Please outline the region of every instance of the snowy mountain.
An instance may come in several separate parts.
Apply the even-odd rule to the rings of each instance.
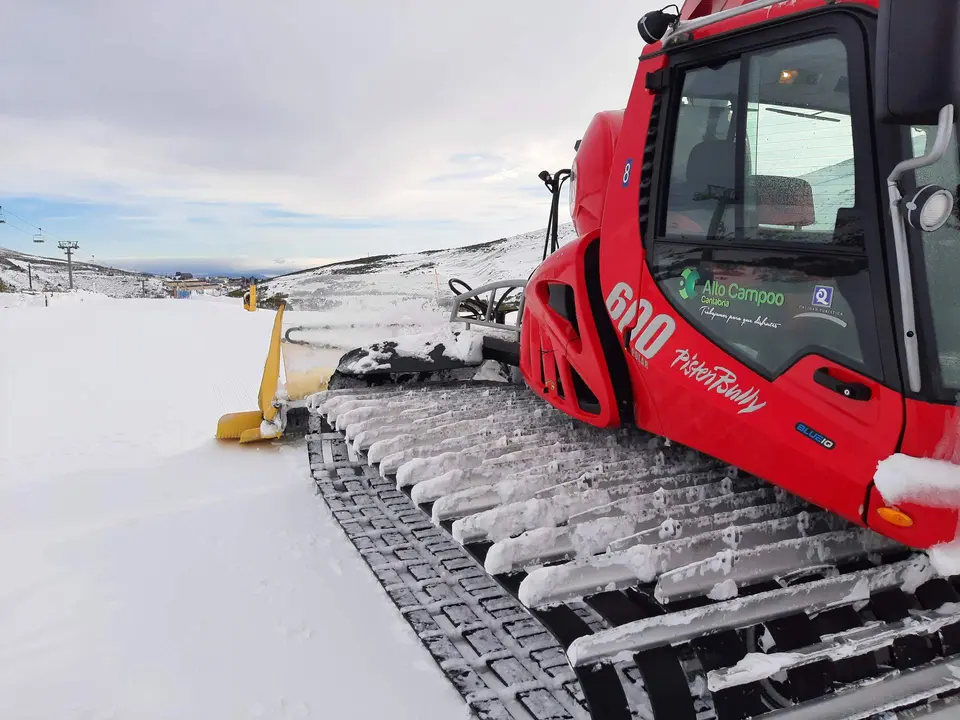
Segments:
[[[0,280],[7,291],[23,291],[30,287],[31,274],[33,290],[51,292],[64,291],[69,288],[68,269],[66,259],[45,257],[14,251],[0,247]],[[162,297],[164,293],[161,278],[155,276],[112,268],[89,263],[73,261],[73,284],[75,289],[119,298],[136,297]]]
[[[456,277],[474,288],[496,280],[526,280],[542,259],[545,229],[489,242],[457,248],[405,254],[375,256],[337,263],[276,277],[258,285],[258,298],[282,294],[288,302],[283,327],[302,325],[319,331],[328,347],[341,351],[379,340],[429,330],[445,324],[451,311],[454,294],[447,282]],[[574,238],[573,226],[569,223],[559,227],[559,241],[561,246]],[[300,339],[310,339],[314,333],[308,333]]]
[[[402,296],[435,297],[439,279],[440,294],[451,294],[447,281],[451,278],[460,278],[473,287],[496,280],[507,279],[526,279],[542,259],[545,230],[539,230],[511,237],[463,247],[404,254],[374,256],[336,263],[272,278],[261,285],[261,294],[283,293],[289,297],[291,309],[316,310],[330,308],[332,296],[347,296],[370,293]],[[559,238],[561,245],[574,238],[572,223],[560,225]]]

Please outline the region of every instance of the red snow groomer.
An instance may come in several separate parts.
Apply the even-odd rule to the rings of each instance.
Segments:
[[[682,8],[648,12],[638,23],[645,46],[625,111],[598,113],[581,138],[571,170],[541,176],[554,196],[544,261],[527,280],[504,281],[459,294],[451,319],[470,326],[444,337],[391,340],[345,354],[327,392],[312,398],[311,460],[320,490],[402,611],[480,717],[825,720],[868,718],[960,718],[960,543],[956,543],[960,495],[957,399],[960,392],[960,159],[954,122],[960,91],[960,4],[954,0],[688,0]],[[557,204],[566,179],[576,239],[558,243]],[[518,616],[509,622],[488,607],[481,590]],[[506,314],[501,292],[518,288],[523,302]],[[529,637],[505,629],[513,622],[529,622]],[[463,549],[484,566],[463,565]]]

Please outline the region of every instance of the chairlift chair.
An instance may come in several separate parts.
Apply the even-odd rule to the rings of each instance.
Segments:
[[[2,210],[2,206],[0,206],[0,224],[6,223],[6,221]]]
[[[38,233],[33,235],[33,243],[44,243],[44,238],[42,234],[42,229],[38,227]]]

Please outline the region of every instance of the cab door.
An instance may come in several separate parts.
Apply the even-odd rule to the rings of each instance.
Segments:
[[[711,454],[857,522],[862,522],[867,491],[878,462],[896,451],[903,426],[904,409],[880,239],[882,220],[870,118],[864,18],[841,8],[832,8],[734,39],[691,47],[672,56],[654,174],[654,210],[644,231],[645,264],[639,292],[650,308],[623,337],[667,436]],[[667,326],[651,344],[645,326]]]

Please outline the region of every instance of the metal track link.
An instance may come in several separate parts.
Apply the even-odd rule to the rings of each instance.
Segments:
[[[531,618],[524,608],[484,572],[477,562],[418,510],[405,495],[349,450],[341,434],[333,432],[319,417],[313,417],[307,441],[318,492],[407,622],[478,718],[489,720],[560,720],[588,718],[583,696],[561,646]]]
[[[402,612],[431,618],[430,631],[414,626],[442,667],[470,667],[469,681],[447,674],[480,717],[591,717],[597,720],[648,718],[671,720],[850,720],[946,717],[960,705],[960,583],[935,576],[925,557],[705,456],[634,429],[604,431],[577,423],[546,405],[521,386],[463,384],[349,389],[322,392],[310,400],[311,428],[323,432],[307,437],[311,464],[321,493]],[[544,627],[557,639],[550,644],[542,630],[537,641],[569,665],[542,665],[503,624],[490,623],[473,584],[494,595],[511,618],[525,614],[531,634]],[[446,613],[447,606],[462,607],[502,643],[495,651],[471,649],[457,659],[451,654],[468,633]],[[505,652],[527,675],[500,676],[487,653]],[[529,687],[552,699],[525,704]],[[469,588],[444,562],[457,557],[456,572],[469,579]],[[442,654],[428,644],[446,631]]]

